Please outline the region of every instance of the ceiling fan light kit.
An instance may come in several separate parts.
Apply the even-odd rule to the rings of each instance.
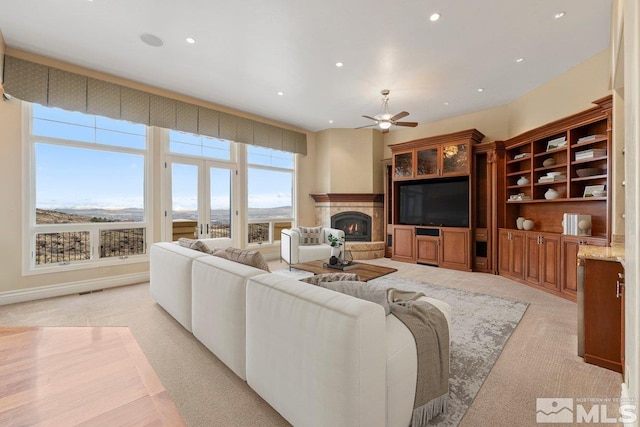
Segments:
[[[383,95],[381,112],[373,117],[364,115],[362,117],[375,121],[375,124],[363,126],[357,129],[374,126],[378,126],[385,134],[392,125],[410,127],[416,127],[418,123],[416,122],[401,122],[397,120],[409,116],[409,112],[403,111],[395,115],[389,113],[388,103],[390,90],[384,89],[380,92]]]

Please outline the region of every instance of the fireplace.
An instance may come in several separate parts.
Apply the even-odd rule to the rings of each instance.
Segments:
[[[372,220],[371,216],[361,212],[354,211],[338,212],[337,214],[331,216],[331,228],[339,229],[345,231],[345,240],[348,242],[360,241],[364,242],[368,242],[372,241]]]

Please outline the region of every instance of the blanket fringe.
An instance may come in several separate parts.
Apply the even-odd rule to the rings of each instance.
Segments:
[[[448,401],[448,394],[444,394],[419,407],[414,409],[410,427],[425,427],[429,421],[436,416],[447,411]]]

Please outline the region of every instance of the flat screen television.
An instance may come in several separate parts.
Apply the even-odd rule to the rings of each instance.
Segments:
[[[463,227],[469,227],[469,180],[467,176],[462,178],[434,179],[428,181],[400,183],[399,187],[398,208],[400,224],[430,226]]]

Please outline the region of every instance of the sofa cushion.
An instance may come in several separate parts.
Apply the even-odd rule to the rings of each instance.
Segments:
[[[325,288],[351,296],[376,303],[383,307],[386,315],[390,315],[390,306],[387,297],[387,290],[383,289],[375,288],[368,286],[366,282],[342,280],[344,281],[329,281],[319,282],[318,285]]]
[[[184,247],[202,252],[210,254],[212,253],[208,246],[201,241],[200,240],[184,238],[179,238],[178,241],[179,245]]]
[[[225,249],[225,251],[229,260],[264,270],[270,272],[269,266],[261,252],[256,251],[239,249],[237,248],[229,247]]]
[[[312,227],[303,227],[299,227],[300,235],[300,245],[319,245],[321,242],[322,230],[322,226]]]

